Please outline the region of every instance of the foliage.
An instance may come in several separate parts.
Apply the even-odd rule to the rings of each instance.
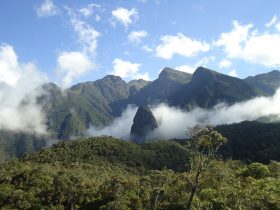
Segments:
[[[48,149],[44,149],[38,153],[26,155],[23,159],[16,159],[0,166],[0,206],[4,209],[128,209],[146,210],[155,209],[161,210],[174,209],[186,209],[190,190],[188,182],[185,178],[188,174],[186,168],[182,171],[182,163],[187,159],[188,153],[183,146],[173,141],[165,142],[153,142],[142,146],[108,137],[98,137],[100,138],[82,139],[78,141],[62,142]],[[200,183],[193,201],[193,209],[280,209],[280,163],[275,161],[267,165],[257,164],[246,165],[239,161],[211,161],[201,177]],[[264,166],[266,172],[256,177]]]
[[[227,142],[227,139],[225,138],[219,133],[210,126],[203,126],[197,125],[187,130],[187,134],[191,137],[187,142],[187,146],[190,152],[189,163],[190,161],[189,168],[189,173],[186,177],[191,191],[187,207],[188,210],[191,209],[192,203],[195,195],[200,184],[200,180],[203,173],[211,162],[214,160],[220,147]]]
[[[246,161],[247,162],[255,162],[268,163],[272,160],[280,161],[280,157],[279,153],[280,149],[280,123],[264,123],[253,121],[244,121],[244,122],[227,125],[218,126],[216,129],[224,136],[229,140],[227,144],[223,147],[221,152],[225,158],[229,158]]]

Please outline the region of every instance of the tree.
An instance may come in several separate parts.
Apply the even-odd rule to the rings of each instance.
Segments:
[[[193,199],[195,195],[200,183],[200,179],[203,172],[216,157],[216,155],[220,147],[227,142],[227,139],[218,132],[214,130],[212,126],[203,126],[197,125],[187,129],[186,133],[190,137],[187,143],[187,147],[190,153],[189,164],[189,172],[186,177],[191,190],[187,205],[187,210],[191,209]]]

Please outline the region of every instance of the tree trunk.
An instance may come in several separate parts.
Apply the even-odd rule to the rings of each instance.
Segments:
[[[191,192],[187,206],[187,210],[190,210],[191,208],[192,202],[197,188],[196,184],[195,186],[192,186]]]

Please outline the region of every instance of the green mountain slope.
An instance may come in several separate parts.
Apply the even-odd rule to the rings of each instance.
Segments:
[[[151,83],[151,81],[147,81],[142,79],[137,79],[139,80],[133,80],[128,83],[129,94],[132,95],[136,94],[137,92],[146,86]]]
[[[254,76],[247,77],[247,78],[243,80],[250,85],[254,87],[261,93],[264,95],[272,95],[276,92],[274,91],[280,87],[280,73],[277,69],[273,71],[267,73],[261,74]]]

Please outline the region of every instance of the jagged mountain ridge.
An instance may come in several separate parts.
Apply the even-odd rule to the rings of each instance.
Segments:
[[[280,84],[280,77],[273,76],[274,81],[273,85],[267,82],[271,74],[280,74],[277,70],[266,74],[262,74],[251,78],[247,78],[243,80],[225,75],[203,67],[198,68],[193,75],[179,71],[167,67],[162,70],[157,79],[153,81],[135,80],[127,83],[118,76],[110,75],[96,81],[81,83],[63,91],[54,84],[46,84],[44,87],[47,93],[40,99],[40,103],[43,105],[47,118],[49,130],[60,139],[66,139],[72,136],[76,136],[82,134],[90,125],[101,127],[110,124],[115,117],[119,116],[128,104],[135,104],[138,106],[143,106],[151,104],[164,103],[188,109],[198,106],[204,108],[208,108],[212,107],[218,103],[223,102],[230,104],[250,99],[260,95],[270,95],[274,93],[272,89],[276,86],[278,79]],[[268,91],[260,90],[259,84],[272,88]],[[256,80],[258,82],[251,82]]]

